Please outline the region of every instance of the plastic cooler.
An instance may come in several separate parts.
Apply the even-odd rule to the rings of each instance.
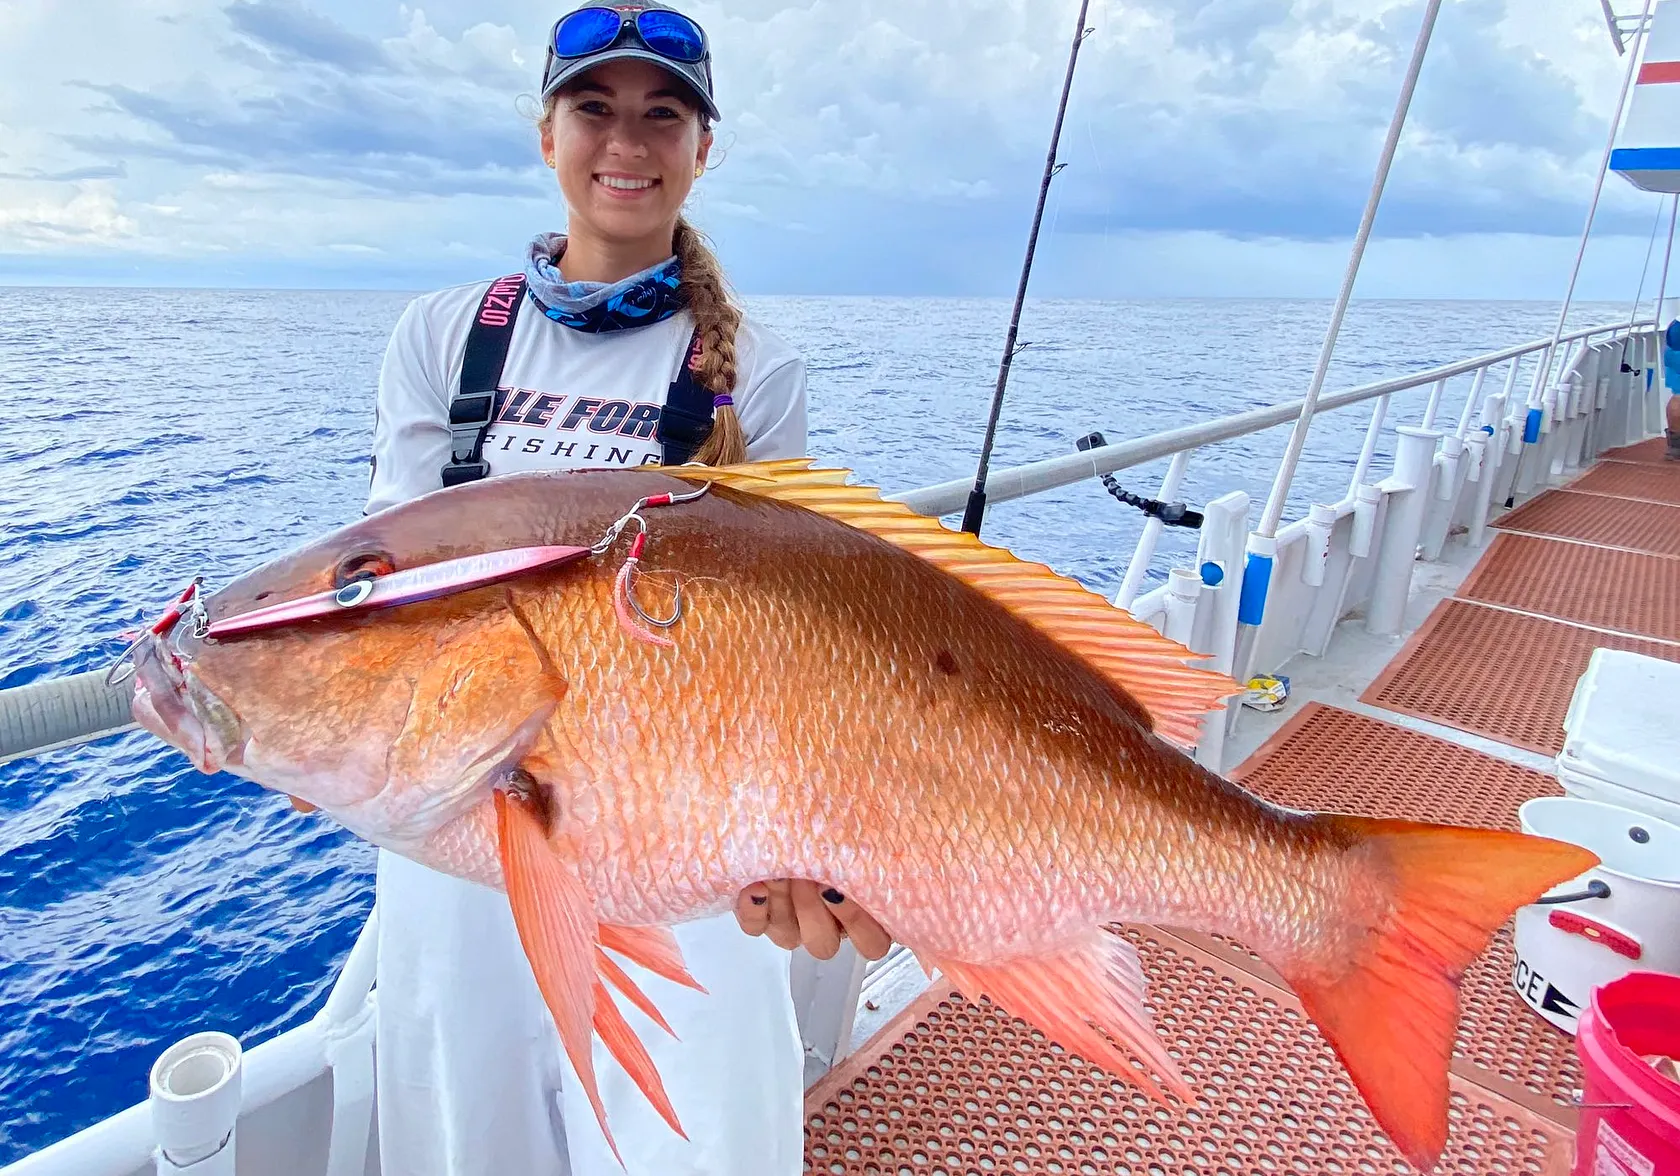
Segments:
[[[1672,825],[1680,825],[1680,664],[1628,652],[1597,648],[1577,684],[1564,724],[1567,740],[1556,762],[1559,781],[1568,794],[1653,815]]]

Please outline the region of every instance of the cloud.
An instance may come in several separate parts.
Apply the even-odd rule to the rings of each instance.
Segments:
[[[273,252],[340,265],[360,254],[371,265],[444,241],[459,264],[518,250],[518,241],[560,219],[521,98],[533,94],[551,10],[530,0],[438,0],[420,10],[388,0],[232,0],[217,7],[176,1],[167,22],[111,0],[84,0],[79,16],[32,6],[0,49],[0,124],[29,128],[0,152],[0,255],[22,248],[23,224],[40,224],[41,184],[63,184],[55,209],[98,182],[110,207],[113,247],[165,257]],[[725,247],[769,251],[744,268],[782,287],[831,279],[899,289],[904,274],[996,286],[1013,281],[1065,66],[1073,7],[1027,0],[695,0],[718,53],[719,165],[700,185],[694,207]],[[1422,0],[1095,0],[1073,92],[1046,232],[1077,251],[1126,234],[1315,247],[1345,240],[1354,229],[1422,13]],[[1593,14],[1566,0],[1460,0],[1444,9],[1377,232],[1386,239],[1569,237],[1577,232],[1621,68]],[[1631,235],[1649,230],[1649,200],[1612,181],[1602,212],[1604,231]],[[93,70],[76,47],[89,21],[134,50]],[[873,279],[854,259],[867,257],[892,270]]]
[[[273,53],[277,59],[358,71],[376,69],[384,64],[383,55],[378,46],[366,39],[351,34],[330,19],[312,12],[293,0],[239,0],[224,10],[235,32],[252,44]]]
[[[82,181],[108,179],[121,179],[127,177],[127,168],[123,163],[94,165],[48,172],[33,168],[15,172],[0,171],[0,179],[54,183],[72,183]]]

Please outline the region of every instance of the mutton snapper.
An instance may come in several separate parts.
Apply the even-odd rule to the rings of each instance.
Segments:
[[[1192,743],[1201,717],[1237,686],[1085,588],[847,483],[847,474],[797,461],[735,467],[513,475],[444,490],[366,518],[243,576],[209,598],[196,625],[168,625],[136,651],[136,718],[209,771],[223,768],[322,808],[361,837],[426,865],[506,892],[523,945],[567,1053],[607,1130],[590,1059],[594,1031],[675,1130],[682,1131],[647,1053],[620,1013],[613,991],[664,1023],[609,951],[692,986],[668,926],[730,909],[739,889],[767,878],[808,878],[840,889],[971,998],[987,997],[1071,1051],[1151,1091],[1195,1099],[1150,1023],[1139,957],[1107,924],[1135,920],[1231,936],[1254,948],[1287,979],[1340,1056],[1374,1116],[1412,1162],[1428,1169],[1444,1147],[1458,977],[1514,909],[1598,861],[1579,847],[1519,834],[1284,810],[1203,769],[1171,742]],[[391,607],[320,612],[308,600],[484,553],[570,545],[581,553],[566,562]],[[649,507],[629,564],[626,512],[642,499],[672,493],[690,500]],[[240,618],[277,608],[304,618],[240,631]],[[670,608],[680,589],[680,616],[660,637],[641,622]]]

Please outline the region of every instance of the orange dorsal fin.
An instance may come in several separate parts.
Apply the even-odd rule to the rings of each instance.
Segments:
[[[1511,832],[1339,816],[1317,818],[1338,831],[1358,869],[1373,885],[1356,886],[1340,933],[1320,939],[1334,955],[1262,952],[1286,979],[1343,1062],[1379,1125],[1414,1167],[1430,1171],[1446,1145],[1448,1130],[1449,1070],[1458,1017],[1460,976],[1517,908],[1597,864],[1597,856],[1574,845]]]
[[[1145,1001],[1145,978],[1135,949],[1118,935],[1099,930],[1080,945],[1059,954],[984,965],[936,959],[931,962],[966,996],[973,1000],[983,995],[1009,1013],[1036,1027],[1055,1043],[1116,1076],[1128,1080],[1156,1098],[1164,1098],[1159,1085],[1108,1038],[1112,1037],[1148,1066],[1184,1103],[1195,1105],[1194,1095],[1154,1029]]]
[[[1223,699],[1242,691],[1229,676],[1188,664],[1201,658],[1086,588],[1040,564],[1028,563],[965,532],[952,530],[869,487],[848,484],[850,470],[814,468],[811,459],[801,458],[713,468],[700,466],[659,467],[661,471],[692,481],[711,482],[753,495],[797,505],[876,536],[922,558],[963,581],[1076,654],[1143,707],[1159,735],[1186,746],[1198,742],[1202,718]]]

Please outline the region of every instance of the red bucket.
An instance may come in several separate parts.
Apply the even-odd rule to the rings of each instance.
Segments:
[[[1573,1176],[1680,1176],[1680,1084],[1663,1076],[1643,1058],[1648,1054],[1680,1058],[1680,976],[1636,971],[1595,989],[1578,1023],[1577,1048],[1586,1075],[1577,1140]]]

